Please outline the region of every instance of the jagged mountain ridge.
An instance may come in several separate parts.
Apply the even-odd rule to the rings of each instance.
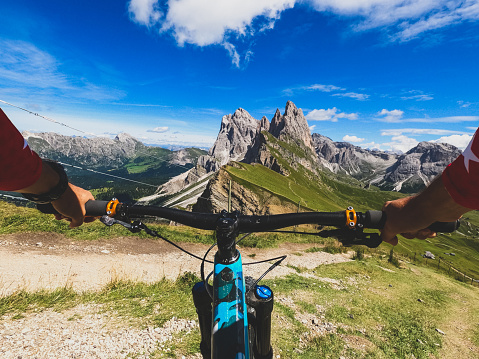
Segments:
[[[344,173],[352,176],[360,180],[369,181],[375,178],[382,178],[385,174],[387,169],[393,165],[397,161],[398,155],[381,151],[364,149],[346,142],[334,142],[329,138],[320,134],[314,133],[312,136],[316,154],[324,167],[335,173]]]
[[[401,191],[409,193],[416,192],[428,184],[443,171],[445,167],[461,154],[461,150],[452,145],[443,143],[420,142],[419,144],[404,154],[398,157],[398,160],[387,171],[383,179],[376,184],[386,190],[390,190]]]
[[[347,174],[361,181],[366,185],[374,184],[384,189],[391,190],[415,191],[428,184],[431,179],[442,171],[447,161],[456,158],[459,152],[455,147],[438,144],[418,145],[418,149],[409,151],[413,153],[420,152],[428,148],[437,148],[436,152],[447,151],[446,160],[437,160],[437,156],[419,156],[415,166],[397,164],[400,160],[406,163],[412,163],[393,153],[364,149],[346,142],[335,142],[328,138],[319,134],[311,134],[306,120],[301,110],[288,100],[283,115],[278,108],[270,122],[266,117],[256,121],[246,110],[240,108],[233,114],[223,116],[217,140],[207,155],[200,157],[195,167],[171,180],[160,188],[157,195],[148,199],[169,198],[166,205],[178,204],[185,205],[194,203],[213,175],[224,165],[231,161],[241,161],[247,163],[259,163],[277,172],[287,176],[288,172],[280,162],[284,160],[294,166],[302,166],[315,173],[326,170],[342,175]],[[295,146],[296,150],[288,149],[277,145],[273,138]],[[281,151],[280,156],[272,156],[270,151]],[[185,200],[185,192],[196,194]],[[182,200],[174,195],[180,191]],[[411,182],[402,187],[400,183]]]
[[[437,176],[441,173],[445,167],[461,154],[460,150],[453,145],[440,143],[422,142],[402,155],[380,151],[363,149],[346,142],[335,142],[324,136],[317,134],[313,134],[313,140],[317,154],[322,165],[335,173],[344,173],[352,176],[368,184],[373,184],[384,190],[390,190],[408,193],[414,193],[425,187]]]
[[[231,161],[243,161],[247,163],[257,162],[271,168],[276,168],[279,172],[281,167],[269,154],[268,150],[263,146],[267,141],[267,135],[286,141],[291,141],[308,153],[308,156],[298,156],[294,158],[303,164],[309,163],[310,168],[319,166],[316,158],[309,128],[301,109],[297,108],[292,102],[288,101],[283,115],[277,110],[271,122],[264,116],[260,121],[253,118],[246,110],[239,108],[234,114],[223,116],[220,131],[214,145],[207,155],[200,157],[196,166],[184,174],[179,175],[160,187],[157,196],[150,196],[144,200],[149,202],[153,201],[168,205],[176,204],[185,205],[194,203],[201,193],[201,189],[205,189],[207,184],[206,180],[212,177],[224,165]],[[189,197],[186,201],[182,201],[183,191],[191,191],[190,187],[201,182],[201,186],[193,191],[197,195]],[[179,192],[180,196],[173,196]]]

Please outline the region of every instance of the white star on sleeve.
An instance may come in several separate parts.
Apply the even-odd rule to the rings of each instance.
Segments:
[[[467,147],[464,151],[462,155],[464,156],[464,164],[467,171],[469,174],[469,167],[470,161],[477,162],[479,163],[479,158],[473,153],[472,148],[472,143],[474,142],[475,136],[475,134],[473,138]]]

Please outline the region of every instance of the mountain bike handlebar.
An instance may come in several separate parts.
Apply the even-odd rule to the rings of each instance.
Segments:
[[[315,224],[327,226],[357,228],[382,229],[386,220],[386,212],[378,211],[355,212],[350,206],[346,211],[332,212],[308,212],[272,215],[244,215],[238,214],[238,228],[241,233],[268,231],[303,224]],[[96,201],[87,201],[86,208],[87,216],[97,216],[108,215],[112,217],[118,216],[131,217],[149,215],[171,220],[182,224],[200,229],[211,230],[216,229],[221,214],[191,212],[170,208],[155,206],[148,206],[128,205],[114,200],[110,201]],[[432,231],[448,233],[453,232],[459,227],[459,221],[454,222],[436,222],[429,227]]]

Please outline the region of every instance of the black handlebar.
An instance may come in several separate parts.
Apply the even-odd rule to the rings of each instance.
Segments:
[[[254,216],[239,215],[238,218],[240,231],[244,232],[267,231],[302,224],[318,224],[328,226],[343,227],[346,223],[346,214],[343,210],[339,212],[309,212],[273,215]],[[131,206],[120,204],[120,211],[124,211],[127,216],[149,215],[171,220],[185,225],[201,229],[211,230],[215,230],[220,214],[215,214],[191,212],[170,208],[155,206]],[[386,221],[386,214],[381,211],[367,211],[364,213],[358,212],[358,221],[364,228],[375,229],[382,229]],[[85,205],[88,216],[101,216],[106,214],[109,201],[88,201]],[[428,228],[435,232],[454,232],[459,226],[459,221],[454,222],[436,222]]]
[[[307,212],[272,215],[237,215],[238,231],[242,233],[269,231],[302,224],[315,224],[335,227],[346,230],[338,238],[344,237],[343,245],[365,245],[371,248],[377,247],[381,242],[380,235],[373,233],[363,233],[363,229],[382,229],[386,221],[386,212],[378,211],[355,212],[357,217],[351,228],[356,231],[351,231],[346,229],[348,223],[347,210],[337,212]],[[90,200],[85,205],[87,216],[96,216],[111,215],[117,218],[133,218],[141,216],[153,216],[171,220],[195,228],[207,230],[216,230],[222,214],[217,214],[190,212],[166,207],[130,205],[112,201]],[[450,233],[455,231],[459,226],[459,221],[454,222],[435,222],[427,228],[436,232]],[[58,212],[49,204],[36,206],[41,212],[53,214]],[[115,204],[114,209],[111,203]]]

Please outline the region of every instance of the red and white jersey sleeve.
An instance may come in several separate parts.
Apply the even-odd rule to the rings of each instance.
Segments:
[[[0,190],[9,191],[13,191],[25,188],[35,183],[40,177],[42,169],[42,162],[38,155],[30,149],[26,141],[0,108]]]
[[[442,178],[444,184],[448,192],[454,200],[455,202],[464,207],[472,209],[479,209],[479,128],[468,146],[460,156],[443,171]]]

